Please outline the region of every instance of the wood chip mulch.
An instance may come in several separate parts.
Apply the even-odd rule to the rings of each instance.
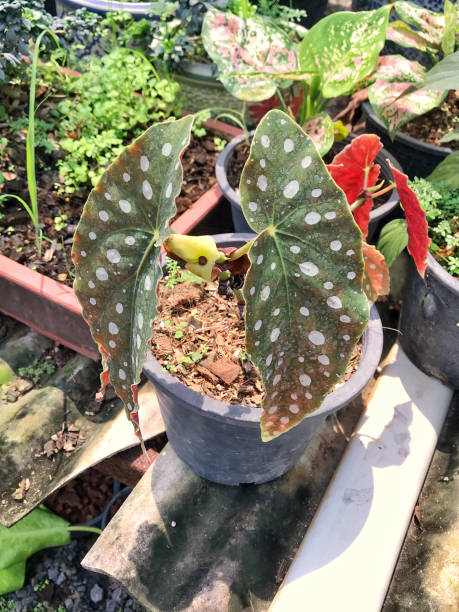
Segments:
[[[264,388],[258,372],[245,353],[245,342],[244,320],[240,318],[237,299],[230,299],[218,294],[217,283],[203,283],[199,285],[186,282],[178,284],[173,288],[166,286],[167,277],[161,282],[158,309],[160,314],[153,324],[153,334],[151,342],[152,353],[164,368],[186,386],[198,392],[223,402],[254,407],[260,407],[264,394]],[[346,382],[357,369],[360,361],[361,346],[359,343],[355,348],[346,373],[339,384]]]

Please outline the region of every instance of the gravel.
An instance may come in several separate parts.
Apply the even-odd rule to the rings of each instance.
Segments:
[[[0,610],[20,612],[40,612],[44,611],[61,612],[71,611],[76,612],[88,612],[96,610],[102,612],[145,612],[145,608],[133,601],[129,593],[115,581],[107,576],[85,570],[81,567],[80,562],[95,541],[94,537],[85,535],[75,538],[69,545],[56,548],[50,548],[35,554],[28,562],[24,587],[16,592],[0,596]]]

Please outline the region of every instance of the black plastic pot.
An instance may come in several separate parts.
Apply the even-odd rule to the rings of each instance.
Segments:
[[[386,127],[380,119],[374,113],[371,106],[367,101],[362,104],[362,110],[366,120],[367,130],[378,135],[381,139],[385,148],[396,157],[403,168],[405,173],[411,178],[418,177],[424,178],[430,175],[439,163],[448,155],[452,152],[452,149],[445,147],[441,147],[429,144],[398,131],[396,132],[394,140],[392,141]]]
[[[411,270],[406,283],[400,321],[400,343],[412,362],[424,372],[437,378],[455,388],[459,388],[459,281],[446,272],[430,254],[424,281],[417,272],[414,264],[410,261]]]
[[[157,9],[160,5],[159,3],[143,2],[126,2],[115,0],[55,0],[55,6],[58,17],[76,9],[85,8],[93,12],[104,15],[112,11],[118,11],[127,12],[131,14],[137,19],[149,17],[155,19],[149,13],[153,8]]]
[[[370,322],[363,335],[363,346],[359,368],[349,380],[330,394],[317,412],[307,417],[296,427],[279,437],[267,443],[261,441],[259,420],[261,409],[228,404],[209,398],[190,389],[164,371],[160,364],[149,353],[144,370],[145,374],[154,384],[169,441],[177,455],[197,474],[214,482],[229,485],[248,483],[260,484],[277,478],[290,469],[302,455],[309,441],[328,415],[345,406],[360,393],[372,377],[380,359],[383,340],[382,327],[376,308],[372,305]],[[220,246],[239,246],[252,238],[254,234],[222,234],[214,237]]]
[[[242,211],[239,193],[234,190],[229,183],[227,175],[236,147],[246,139],[243,135],[230,141],[219,155],[216,164],[216,176],[218,184],[226,199],[230,202],[235,233],[252,231],[247,222]],[[367,239],[368,243],[377,236],[382,225],[395,218],[401,216],[401,209],[399,205],[399,196],[395,189],[390,192],[386,203],[371,211]],[[386,160],[389,159],[392,165],[399,170],[403,171],[398,161],[386,150],[382,149],[376,158],[376,162],[381,166],[381,176],[389,183],[393,178],[388,164]],[[350,139],[346,139],[333,145],[341,149],[349,143]],[[249,138],[253,137],[254,131],[250,131]]]
[[[316,23],[325,16],[326,10],[327,10],[328,0],[281,0],[279,4],[290,6],[293,8],[305,10],[307,12],[307,16],[303,19],[302,18],[300,24],[307,28],[311,28]]]

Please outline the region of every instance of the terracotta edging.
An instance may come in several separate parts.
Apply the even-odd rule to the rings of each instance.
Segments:
[[[55,341],[68,347],[75,351],[95,360],[100,358],[97,347],[90,334],[89,328],[82,316],[82,309],[72,288],[18,263],[0,254],[0,311],[32,328]],[[217,205],[222,197],[222,193],[217,185],[214,185],[171,224],[171,230],[177,233],[187,234]],[[214,120],[210,120],[204,124],[209,129],[233,137],[236,131],[240,133],[239,128]]]

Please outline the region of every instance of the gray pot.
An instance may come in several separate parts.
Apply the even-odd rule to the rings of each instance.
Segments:
[[[216,164],[216,176],[218,184],[223,194],[230,204],[235,232],[248,232],[252,231],[247,222],[242,211],[239,193],[232,188],[228,181],[227,175],[236,148],[246,137],[242,135],[230,141],[219,155]],[[371,211],[367,238],[368,242],[378,235],[380,228],[389,221],[401,215],[401,210],[399,204],[399,197],[397,192],[394,188],[388,195],[387,201],[382,205]],[[376,161],[381,167],[381,173],[384,179],[388,182],[392,181],[392,175],[388,164],[386,160],[389,159],[392,165],[399,171],[403,171],[397,160],[387,150],[383,149],[376,156]],[[347,139],[339,143],[335,143],[337,147],[343,148],[351,141]],[[253,137],[254,131],[249,132],[249,138]]]
[[[243,103],[229,93],[218,79],[218,71],[216,65],[212,63],[204,63],[193,61],[185,60],[180,63],[180,70],[174,74],[174,78],[180,85],[180,92],[183,97],[183,107],[189,111],[196,112],[205,108],[211,107],[232,109],[242,111]]]
[[[56,11],[58,16],[61,16],[76,9],[85,8],[93,12],[104,15],[111,11],[121,11],[130,13],[137,19],[149,17],[149,12],[153,8],[157,8],[160,3],[142,2],[126,2],[115,0],[55,0]]]
[[[411,270],[406,283],[400,319],[400,343],[412,362],[424,372],[437,378],[455,388],[459,388],[459,281],[446,272],[436,260],[429,253],[425,281],[417,272],[414,263],[410,261]]]
[[[309,441],[328,415],[349,404],[365,387],[373,375],[381,357],[383,338],[381,322],[376,308],[372,305],[370,321],[363,335],[363,347],[359,368],[349,380],[328,396],[318,411],[307,417],[296,427],[279,437],[267,443],[261,441],[259,420],[261,409],[228,404],[209,398],[188,388],[166,372],[150,353],[144,368],[145,374],[154,384],[169,441],[177,455],[197,474],[214,482],[229,485],[248,483],[260,484],[277,478],[293,467],[303,453]],[[239,246],[252,238],[254,234],[222,234],[214,237],[220,246]]]

